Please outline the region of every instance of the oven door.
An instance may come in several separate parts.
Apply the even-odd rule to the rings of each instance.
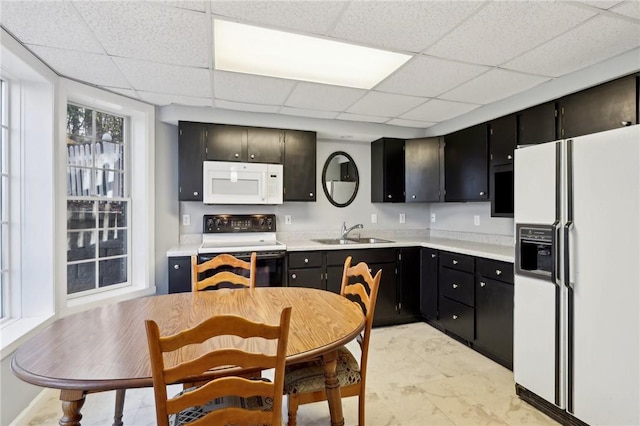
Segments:
[[[256,267],[256,287],[282,287],[284,279],[284,267],[285,251],[274,251],[272,252],[257,252]],[[217,254],[212,253],[198,254],[198,263],[202,263],[214,258]],[[251,252],[242,252],[238,253],[231,252],[232,255],[242,260],[250,261]],[[212,275],[225,269],[207,271],[199,276],[199,280]],[[237,270],[233,268],[225,268],[237,274],[246,276],[246,271],[242,270]]]

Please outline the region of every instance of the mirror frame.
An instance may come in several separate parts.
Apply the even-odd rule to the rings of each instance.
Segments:
[[[337,207],[346,207],[351,204],[357,195],[359,187],[359,172],[356,164],[353,158],[347,153],[343,151],[337,151],[330,154],[326,160],[323,167],[322,176],[322,183],[323,191],[326,197],[331,204]],[[354,191],[352,195],[349,200],[344,203],[336,203],[330,195],[327,189],[326,182],[326,175],[328,167],[332,159],[340,155],[346,157],[353,165],[354,173],[356,178]]]

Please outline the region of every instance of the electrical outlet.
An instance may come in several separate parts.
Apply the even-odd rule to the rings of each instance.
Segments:
[[[434,223],[436,222],[436,215],[435,213],[431,213],[431,222]]]
[[[285,224],[289,225],[292,224],[292,216],[290,215],[285,215]]]
[[[480,224],[480,216],[478,215],[474,215],[474,224],[475,226],[479,226]]]
[[[377,215],[376,213],[372,213],[371,216],[371,223],[377,223]]]
[[[399,223],[404,224],[406,222],[406,218],[405,213],[400,213],[399,216]]]
[[[189,226],[190,224],[190,215],[188,214],[183,214],[182,217],[182,225],[185,226]]]

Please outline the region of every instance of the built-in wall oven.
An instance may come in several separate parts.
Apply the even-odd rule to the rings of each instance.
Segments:
[[[286,245],[276,240],[276,217],[272,214],[233,215],[228,214],[219,214],[215,215],[203,215],[203,241],[201,246],[198,250],[198,262],[201,263],[212,258],[221,253],[229,253],[243,260],[249,260],[251,253],[255,251],[257,255],[256,286],[282,286],[284,281]],[[204,275],[199,278],[207,277]]]

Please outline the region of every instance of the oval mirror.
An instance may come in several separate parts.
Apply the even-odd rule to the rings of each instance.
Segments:
[[[322,183],[324,192],[328,200],[336,207],[346,207],[355,199],[359,185],[359,179],[358,170],[354,160],[350,155],[342,151],[338,151],[331,154],[327,159],[324,165],[322,175]]]

